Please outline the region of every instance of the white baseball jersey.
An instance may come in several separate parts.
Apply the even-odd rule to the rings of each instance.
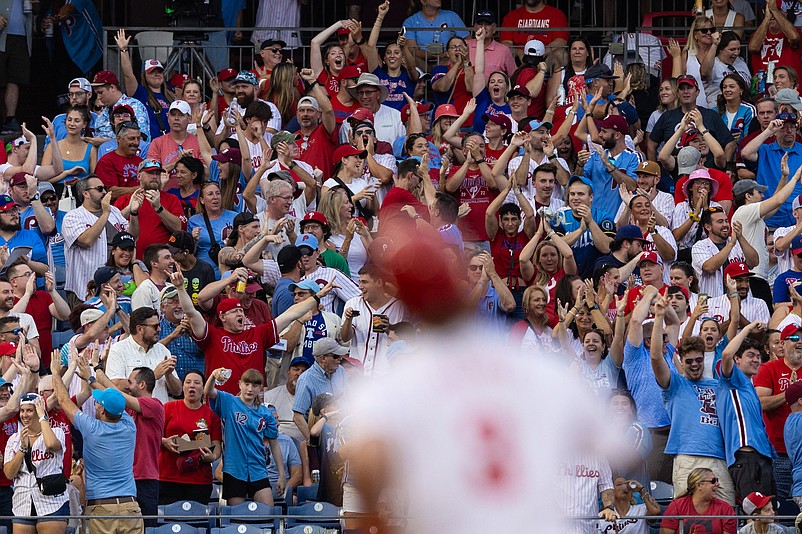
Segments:
[[[743,230],[743,235],[748,243],[752,244],[758,255],[759,261],[758,265],[753,268],[752,272],[764,280],[767,280],[769,267],[769,256],[766,244],[767,227],[763,219],[760,214],[760,202],[753,203],[741,206],[736,209],[732,217],[732,222],[740,222]]]
[[[687,200],[677,204],[673,211],[671,218],[669,219],[670,227],[672,231],[681,226],[689,219],[690,206]],[[685,235],[678,243],[679,248],[683,249],[692,247],[697,240],[696,236],[699,230],[699,223],[693,222],[689,230]],[[711,207],[720,207],[719,203],[713,201],[709,202]],[[704,230],[700,236],[705,237]]]
[[[314,272],[306,274],[302,280],[310,279],[316,281],[321,288],[325,286],[330,280],[335,279],[334,286],[331,292],[321,298],[320,308],[325,311],[339,314],[338,305],[344,303],[353,298],[360,296],[361,292],[358,286],[347,275],[336,269],[328,267],[319,266]]]
[[[268,39],[274,39],[281,40],[287,43],[287,48],[292,49],[302,46],[300,35],[300,3],[296,0],[260,0],[258,4],[255,26],[262,28],[280,28],[268,30],[255,30],[251,37],[251,42],[257,45]]]
[[[724,294],[723,275],[723,271],[727,264],[734,262],[745,262],[745,256],[740,244],[736,243],[730,252],[727,261],[713,274],[708,274],[703,272],[702,267],[704,263],[715,255],[720,252],[719,248],[708,238],[694,244],[692,248],[692,264],[699,280],[699,293],[705,293],[712,297],[716,297]]]
[[[655,232],[661,237],[671,246],[675,252],[677,249],[677,245],[673,235],[669,229],[663,226],[655,226]],[[647,242],[643,244],[643,251],[653,251],[660,256],[657,246],[654,243],[654,239],[652,233],[647,232],[644,236]],[[670,285],[670,270],[669,265],[674,259],[662,258],[664,263],[663,272],[663,281],[665,284]]]
[[[374,126],[375,136],[378,140],[393,144],[395,140],[406,135],[406,130],[399,111],[383,104],[380,104],[379,109],[374,115]],[[340,128],[339,139],[340,144],[348,143],[351,135],[351,126],[348,121],[344,121]]]
[[[128,231],[129,224],[116,207],[111,206],[107,224],[100,234],[97,241],[88,248],[79,247],[76,242],[79,236],[96,223],[99,217],[90,212],[82,206],[70,211],[64,217],[61,230],[65,243],[64,251],[67,268],[66,273],[65,290],[74,292],[81,300],[86,300],[86,288],[88,281],[92,279],[96,269],[106,263],[109,254],[108,237],[107,232],[110,224],[116,232]]]
[[[557,490],[559,511],[568,517],[586,517],[597,516],[599,512],[599,497],[602,492],[613,488],[611,471],[607,460],[598,455],[578,455],[573,462],[561,462],[557,467],[559,476]],[[572,533],[591,534],[596,534],[595,521],[573,521],[568,532]]]
[[[670,225],[675,207],[673,196],[667,193],[660,191],[658,191],[654,199],[650,199],[653,209],[662,215]],[[624,203],[622,202],[615,216],[615,221],[618,221],[626,207]],[[634,224],[630,215],[630,220],[624,224]]]
[[[392,298],[382,307],[375,309],[361,296],[349,299],[344,306],[360,312],[359,316],[352,319],[353,336],[351,340],[350,356],[362,362],[366,375],[377,375],[386,374],[389,370],[389,362],[387,358],[388,338],[386,333],[377,333],[373,331],[373,316],[379,314],[388,316],[390,324],[410,320],[410,313],[399,299]]]
[[[535,169],[539,166],[543,164],[549,163],[548,155],[544,154],[543,161],[537,162],[530,158],[529,167],[526,184],[522,189],[526,197],[534,208],[534,203],[535,189],[532,181]],[[523,158],[522,156],[513,157],[508,164],[507,168],[510,179],[514,179],[515,173],[520,166]],[[554,191],[551,198],[565,200],[565,191],[559,182],[555,180]],[[570,174],[567,163],[563,158],[558,157],[557,160],[560,166]]]
[[[775,246],[774,253],[777,259],[777,273],[783,273],[793,268],[792,260],[790,254],[790,245],[784,252],[779,252]],[[789,234],[794,228],[794,226],[788,226],[775,229],[774,235],[773,233],[775,245],[777,240]]]
[[[617,519],[614,523],[601,520],[598,521],[597,530],[600,534],[649,534],[649,527],[646,520],[628,519]],[[625,515],[634,517],[647,515],[646,504],[636,504],[630,506],[629,510]]]
[[[767,306],[764,300],[753,297],[750,291],[746,299],[740,300],[740,313],[748,322],[759,321],[765,324],[770,320],[770,314]],[[726,294],[708,299],[708,311],[707,316],[718,319],[720,324],[729,320],[731,305],[729,299]],[[701,326],[698,320],[694,329],[694,335],[697,335]]]
[[[271,102],[260,99],[257,101],[267,104],[272,112],[272,119],[267,123],[266,128],[269,128],[279,132],[282,128],[282,122],[281,115],[277,107]],[[216,131],[216,135],[218,135],[222,132],[224,128],[227,128],[229,133],[229,137],[236,139],[236,130],[228,125],[224,116]],[[239,102],[235,102],[231,101],[230,108],[236,109],[244,118],[245,112],[245,108],[243,108]],[[272,135],[267,131],[266,140],[268,144]]]
[[[64,431],[57,426],[51,429],[61,445],[60,451],[51,452],[46,449],[43,436],[38,436],[31,445],[31,460],[36,472],[30,472],[24,461],[14,479],[14,491],[12,499],[14,515],[22,516],[31,515],[31,503],[35,507],[37,516],[44,516],[54,513],[68,501],[68,496],[66,492],[60,495],[48,496],[42,495],[37,482],[37,478],[63,473],[63,460],[65,444],[65,438]],[[9,462],[21,448],[19,431],[9,438],[4,453],[4,461]],[[19,430],[23,428],[20,423]]]

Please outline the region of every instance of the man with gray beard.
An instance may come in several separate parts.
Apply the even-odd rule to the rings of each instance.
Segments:
[[[185,317],[184,311],[178,296],[178,289],[169,283],[161,292],[160,297],[162,318],[160,322],[159,342],[166,347],[177,358],[175,370],[179,378],[183,382],[185,376],[188,371],[195,370],[203,372],[205,368],[205,362],[203,353],[189,334],[189,319]]]
[[[773,462],[773,472],[776,485],[778,499],[790,498],[792,465],[788,455],[784,438],[784,425],[790,413],[790,408],[786,401],[785,392],[791,384],[798,380],[797,374],[802,366],[802,328],[797,324],[788,324],[781,332],[780,337],[785,354],[784,358],[762,364],[753,382],[762,406],[763,415],[769,440],[777,452],[777,457]]]

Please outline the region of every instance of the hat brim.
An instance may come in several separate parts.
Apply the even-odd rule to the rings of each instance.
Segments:
[[[260,51],[277,44],[280,44],[282,48],[286,48],[287,47],[287,43],[283,41],[279,40],[274,40],[270,41],[265,41],[260,48]]]
[[[346,88],[348,92],[354,100],[358,99],[357,95],[357,91],[360,86],[364,86],[377,87],[377,86],[372,83],[357,83],[355,86]],[[389,92],[386,86],[380,84],[378,87],[380,90],[381,95],[380,102],[383,102],[388,98]]]
[[[506,95],[508,99],[513,97],[514,96],[520,96],[531,99],[531,95],[528,95],[518,90],[514,89],[513,89],[509,91],[508,91],[507,95]]]

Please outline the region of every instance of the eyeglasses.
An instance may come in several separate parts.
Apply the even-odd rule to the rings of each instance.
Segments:
[[[301,146],[301,150],[307,150],[309,146],[309,136],[304,136],[302,140]]]
[[[143,323],[139,326],[146,327],[150,327],[158,330],[159,328],[160,330],[160,323]]]
[[[719,483],[719,479],[716,477],[713,478],[709,480],[707,480],[701,481],[704,483],[709,483],[713,485],[715,485]]]
[[[42,196],[41,199],[42,202],[45,203],[55,202],[58,198],[54,195],[49,195],[45,196]]]
[[[327,355],[333,358],[331,359],[338,360],[342,358],[342,355],[339,355],[331,353]]]
[[[372,89],[368,90],[359,90],[355,93],[359,96],[367,96],[380,92],[380,90],[378,89]]]
[[[100,185],[98,186],[87,188],[87,190],[94,190],[101,193],[105,193],[106,192],[106,188],[104,185]]]
[[[80,92],[68,92],[67,96],[69,100],[73,100],[85,95],[87,93],[83,91],[78,91]]]
[[[281,196],[277,195],[270,198],[278,198],[287,201],[292,201],[294,198],[295,197],[291,195],[287,196]]]
[[[700,364],[704,363],[704,356],[700,356],[702,357],[684,359],[683,362],[686,365],[690,365],[694,363]]]
[[[695,31],[700,33],[707,34],[711,34],[716,31],[716,28],[712,27],[710,28],[699,28],[695,29]]]
[[[33,273],[32,271],[28,271],[28,272],[17,275],[18,276],[11,277],[11,279],[14,279],[22,277],[30,277]]]
[[[293,293],[293,296],[298,297],[306,297],[310,296],[310,292],[306,291],[300,291]]]
[[[474,271],[474,272],[482,269],[482,265],[468,265],[469,270]]]
[[[0,335],[5,334],[11,334],[18,335],[23,332],[22,328],[16,328],[14,329],[0,332]]]

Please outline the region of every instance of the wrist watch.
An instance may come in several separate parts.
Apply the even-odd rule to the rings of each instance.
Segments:
[[[156,213],[159,214],[163,212],[165,207],[160,205],[158,209],[155,210]]]
[[[31,202],[40,200],[39,199],[39,194],[37,193],[30,198]]]

